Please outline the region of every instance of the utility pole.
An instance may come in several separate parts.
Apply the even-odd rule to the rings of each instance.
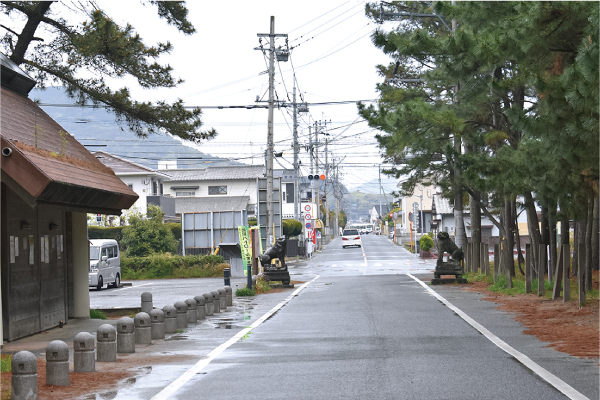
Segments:
[[[325,233],[329,236],[331,227],[330,228],[329,203],[329,189],[328,182],[330,178],[329,175],[328,152],[328,139],[326,135],[325,159],[325,174],[326,178],[325,183],[325,188],[326,202],[325,209],[326,217],[325,215],[326,222],[325,227],[326,225]]]
[[[270,16],[270,34],[257,34],[258,38],[269,37],[269,69],[268,73],[269,79],[268,121],[266,161],[267,195],[266,225],[266,241],[269,246],[273,242],[273,236],[275,232],[273,230],[273,140],[274,94],[274,80],[275,70],[274,66],[275,56],[275,37],[287,37],[287,34],[275,34],[275,16]],[[261,46],[258,50],[264,50]]]
[[[460,177],[461,173],[458,163],[458,157],[462,152],[462,147],[461,138],[455,131],[454,136],[454,151],[455,155],[453,171],[454,171],[454,209],[455,231],[455,243],[458,248],[465,249],[464,244],[464,237],[463,204],[463,197],[462,186]],[[459,89],[458,84],[454,86],[454,92],[453,101],[457,102],[457,94]],[[457,23],[454,18],[452,21],[452,33],[456,30]]]
[[[319,170],[318,149],[319,145],[318,136],[319,130],[317,127],[317,122],[315,122],[315,159],[316,173],[320,176]],[[314,179],[316,188],[316,208],[317,206],[316,215],[316,219],[320,219],[320,179]]]
[[[296,80],[294,74],[293,99],[293,143],[294,157],[293,161],[294,171],[294,219],[299,221],[300,217],[300,210],[299,187],[299,177],[298,150],[299,152],[298,143],[298,133],[297,129],[298,125],[297,120],[297,114],[296,91]]]
[[[382,204],[381,200],[382,194],[381,173],[381,164],[379,164],[379,185],[380,189],[379,204],[379,215],[381,218],[382,214]]]

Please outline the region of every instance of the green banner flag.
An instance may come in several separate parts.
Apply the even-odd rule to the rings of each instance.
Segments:
[[[242,259],[244,263],[244,273],[247,277],[248,271],[248,267],[251,266],[252,260],[250,239],[249,230],[248,226],[238,226],[238,230],[239,234]]]

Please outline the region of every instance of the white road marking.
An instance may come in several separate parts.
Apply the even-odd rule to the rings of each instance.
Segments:
[[[436,298],[482,334],[489,340],[502,350],[512,356],[551,385],[571,399],[582,400],[589,400],[588,398],[547,370],[539,365],[522,353],[515,349],[499,338],[483,326],[477,322],[432,289],[427,284],[410,274],[406,274],[420,284]]]
[[[150,399],[152,400],[162,400],[167,399],[186,383],[196,375],[212,361],[224,351],[242,338],[269,318],[296,296],[311,283],[318,279],[321,275],[317,275],[316,277],[302,285],[289,296],[253,323],[247,328],[243,329],[226,342],[222,344],[210,352],[207,357],[199,361],[187,371],[157,394]]]
[[[128,289],[141,287],[143,286],[152,285],[153,283],[151,282],[149,283],[132,286],[124,286],[119,289],[112,291],[114,292]]]

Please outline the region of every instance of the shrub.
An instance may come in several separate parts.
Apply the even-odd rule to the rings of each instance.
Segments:
[[[120,242],[122,238],[122,231],[123,227],[120,226],[116,227],[108,227],[92,226],[88,226],[88,235],[89,239],[112,239],[116,240]]]
[[[429,251],[433,248],[434,244],[434,242],[432,238],[428,235],[425,235],[420,238],[420,247],[422,251]]]
[[[129,280],[141,279],[174,278],[172,277],[183,278],[218,277],[223,275],[223,269],[230,266],[224,262],[223,257],[211,255],[193,255],[185,256],[166,254],[155,254],[145,257],[122,257],[121,264],[122,279]]]
[[[256,295],[256,292],[252,289],[246,288],[236,289],[235,295],[239,297],[246,296],[252,296]]]
[[[265,293],[270,291],[271,287],[268,280],[265,279],[263,275],[259,275],[256,280],[255,288],[257,293]]]
[[[283,233],[286,238],[287,238],[296,236],[302,233],[303,227],[302,223],[299,221],[292,219],[284,219],[283,221],[282,219]]]
[[[147,219],[137,216],[133,216],[129,219],[131,225],[124,227],[122,232],[123,238],[122,243],[122,247],[128,257],[142,257],[157,253],[176,253],[178,244],[171,229],[168,225],[162,223],[162,219],[164,215],[158,206],[152,205],[148,205]]]

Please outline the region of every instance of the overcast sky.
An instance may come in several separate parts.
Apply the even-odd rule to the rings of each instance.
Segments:
[[[370,34],[377,26],[364,16],[365,3],[361,1],[295,1],[268,1],[188,2],[189,16],[198,33],[186,36],[158,21],[153,7],[145,9],[136,2],[108,2],[106,10],[118,22],[131,22],[147,43],[169,40],[174,46],[174,52],[160,60],[171,65],[176,76],[186,80],[178,89],[155,91],[131,88],[135,97],[144,100],[183,98],[186,105],[203,106],[203,120],[207,128],[213,127],[219,132],[219,137],[200,146],[201,151],[218,156],[238,159],[246,163],[262,164],[266,146],[268,113],[266,109],[213,109],[209,106],[254,105],[257,95],[264,101],[268,100],[267,60],[262,52],[254,49],[260,45],[257,33],[269,33],[270,16],[275,16],[275,33],[287,34],[291,52],[290,61],[276,64],[276,93],[280,100],[292,99],[294,72],[298,83],[297,92],[308,103],[333,102],[377,99],[375,86],[381,79],[376,73],[376,64],[388,64],[389,59],[371,44]],[[318,121],[326,121],[331,131],[330,156],[343,162],[341,171],[344,184],[354,187],[378,177],[379,152],[373,132],[365,122],[359,122],[346,129],[341,127],[358,121],[356,103],[342,105],[310,106],[308,114],[303,114],[299,122],[299,141],[301,145],[308,144],[308,125]],[[276,151],[284,153],[283,159],[278,158],[275,167],[292,168],[292,113],[290,108],[275,111],[274,138]],[[300,154],[304,175],[309,173],[309,160],[303,148]],[[285,46],[285,39],[278,38],[275,45]],[[262,42],[268,48],[268,38]],[[372,192],[379,193],[378,186]]]

